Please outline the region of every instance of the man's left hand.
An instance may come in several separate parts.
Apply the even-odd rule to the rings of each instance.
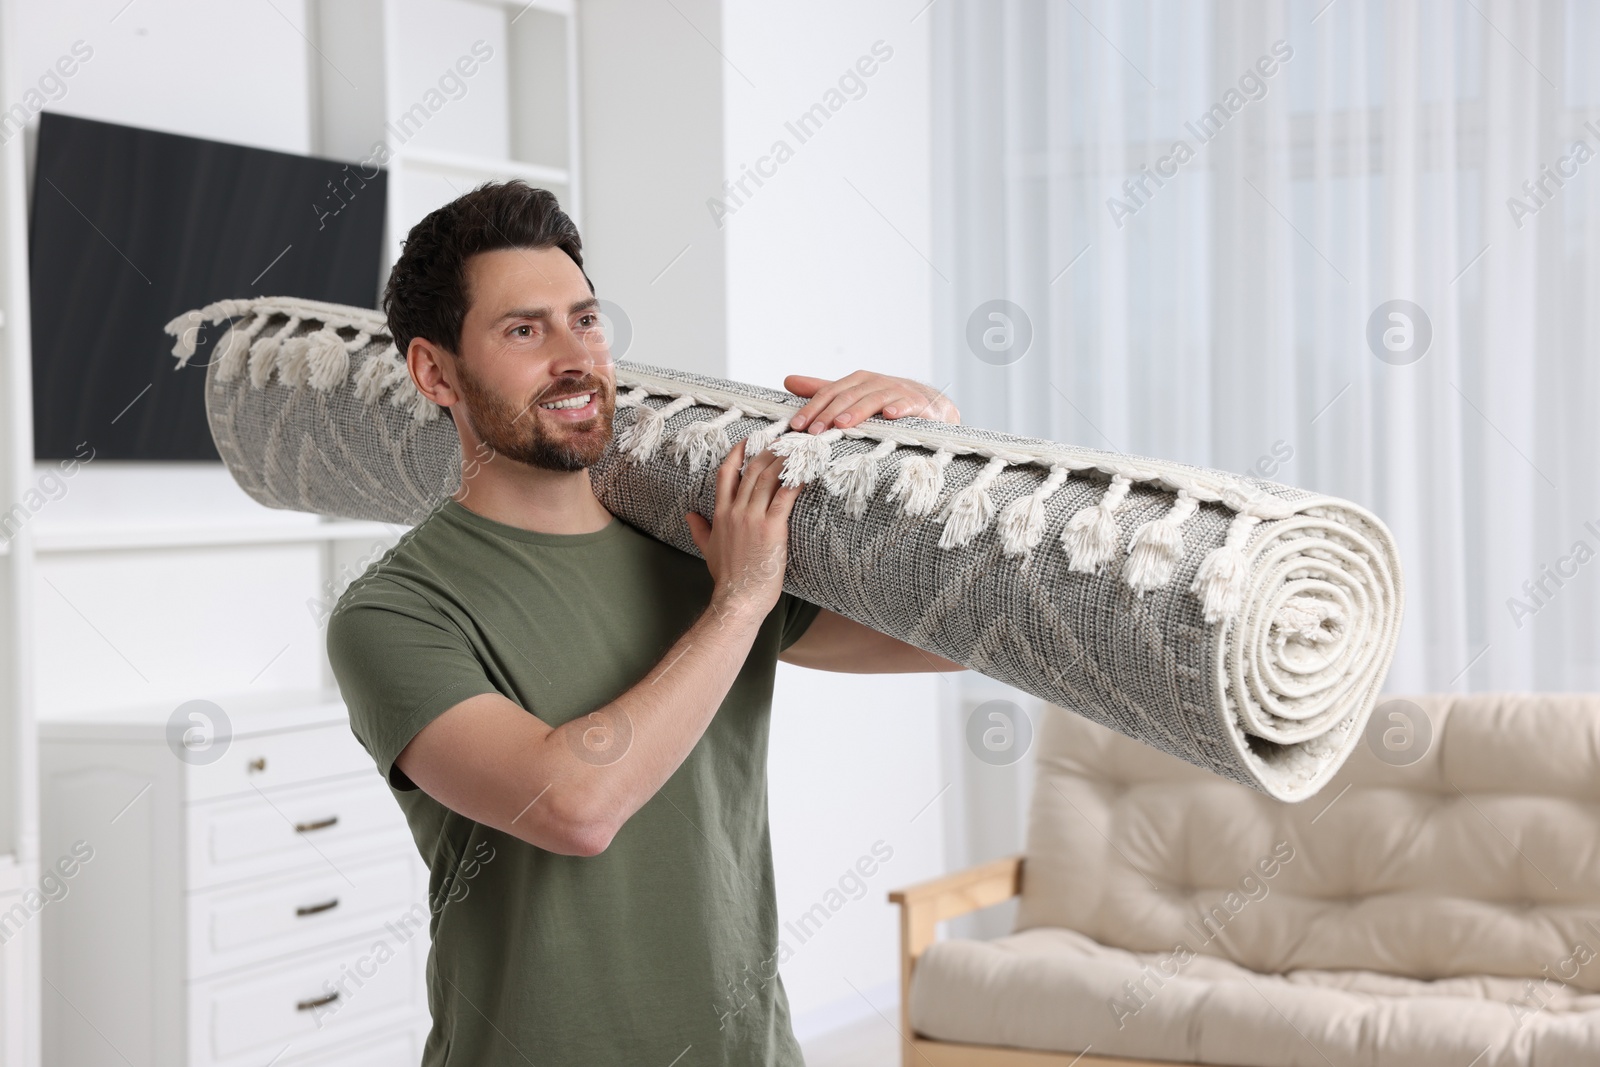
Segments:
[[[796,374],[785,377],[784,388],[796,395],[809,398],[790,423],[793,429],[820,433],[831,427],[852,427],[873,416],[880,415],[892,419],[910,416],[956,424],[960,421],[959,412],[953,403],[939,391],[915,380],[867,371],[857,371],[836,381]]]

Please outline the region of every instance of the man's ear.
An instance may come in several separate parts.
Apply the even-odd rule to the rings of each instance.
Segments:
[[[409,374],[419,391],[426,397],[447,410],[461,398],[445,376],[445,363],[454,357],[423,337],[414,337],[408,346],[406,360]]]

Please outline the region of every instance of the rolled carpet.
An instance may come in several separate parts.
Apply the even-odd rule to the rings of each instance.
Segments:
[[[785,588],[799,597],[1068,709],[1230,779],[1290,802],[1311,796],[1334,774],[1360,737],[1394,653],[1404,593],[1394,539],[1379,518],[1351,502],[1279,484],[1186,465],[915,418],[878,419],[817,434],[788,431],[788,421],[805,400],[780,391],[618,359],[615,437],[589,475],[598,498],[612,514],[665,543],[698,555],[684,517],[691,509],[714,519],[716,466],[736,442],[782,454],[785,483],[807,485],[793,507]],[[210,341],[206,393],[209,424],[223,461],[244,490],[266,506],[413,525],[458,490],[463,456],[453,422],[417,391],[378,311],[288,298],[223,300],[169,322],[180,367]]]

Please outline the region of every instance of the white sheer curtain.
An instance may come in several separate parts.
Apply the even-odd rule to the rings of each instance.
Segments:
[[[1600,428],[1600,14],[1590,0],[1423,0],[1419,1],[941,0],[927,12],[935,21],[935,295],[944,379],[968,422],[1264,475],[1353,498],[1385,517],[1403,546],[1409,605],[1390,690],[1600,689]],[[1030,328],[979,311],[993,345],[969,342],[975,309],[993,299],[1013,302]],[[1368,343],[1373,314],[1395,299],[1420,307],[1379,316],[1378,345]],[[1415,359],[1424,320],[1432,329],[1426,353]]]

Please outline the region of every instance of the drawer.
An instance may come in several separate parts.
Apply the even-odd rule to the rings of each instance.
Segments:
[[[259,1067],[275,1060],[281,1063],[332,1051],[331,1047],[381,1029],[386,1034],[412,1029],[427,1022],[427,1009],[419,973],[426,949],[423,936],[407,941],[387,932],[341,950],[326,952],[291,963],[250,970],[237,976],[189,984],[190,1067]]]
[[[265,794],[252,792],[250,796],[187,806],[184,812],[188,836],[188,888],[193,891],[248,878],[268,877],[305,868],[339,874],[347,859],[389,847],[411,854],[415,847],[399,807],[377,775]]]
[[[421,1062],[423,1045],[429,1028],[423,1024],[418,1030],[386,1036],[376,1041],[360,1040],[354,1045],[345,1045],[308,1058],[301,1058],[288,1054],[271,1067],[416,1067]]]
[[[391,925],[404,926],[419,924],[426,932],[429,916],[420,858],[404,854],[339,864],[342,874],[326,867],[264,885],[254,881],[245,887],[207,891],[191,896],[188,912],[189,974],[196,979],[305,951]]]
[[[374,762],[344,723],[337,723],[275,733],[261,733],[232,739],[223,755],[211,763],[186,765],[186,800],[197,801],[264,790],[364,772],[381,782]]]

